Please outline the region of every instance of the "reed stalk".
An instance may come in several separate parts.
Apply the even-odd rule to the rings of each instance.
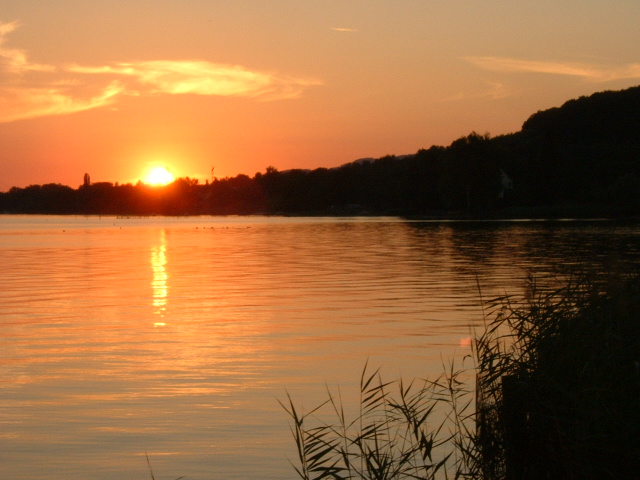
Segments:
[[[292,430],[298,452],[296,472],[302,480],[339,479],[388,480],[454,478],[493,480],[584,479],[631,478],[640,470],[640,276],[574,277],[562,284],[530,277],[526,296],[504,296],[486,301],[486,321],[483,332],[473,342],[474,372],[455,369],[453,360],[438,380],[383,381],[379,369],[371,372],[366,364],[361,375],[359,412],[353,420],[347,420],[341,400],[328,390],[328,400],[306,414],[298,410],[290,396],[282,405],[293,422]],[[460,378],[472,372],[476,377],[475,393]],[[334,423],[321,419],[318,413],[329,407]]]

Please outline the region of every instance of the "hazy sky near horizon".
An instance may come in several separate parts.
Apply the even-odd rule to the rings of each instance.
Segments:
[[[60,0],[56,1],[23,0],[0,3],[0,191],[32,184],[57,183],[77,187],[88,172],[92,181],[137,182],[151,166],[162,164],[178,177],[210,179],[212,166],[217,177],[253,174],[271,165],[279,169],[333,167],[359,158],[412,153],[432,145],[446,145],[472,131],[497,135],[517,131],[531,114],[601,90],[617,90],[640,84],[640,3],[636,0],[543,0],[536,2],[520,0],[368,0],[233,0]]]

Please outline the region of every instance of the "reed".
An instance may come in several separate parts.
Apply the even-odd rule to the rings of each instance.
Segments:
[[[361,375],[359,411],[354,419],[348,421],[342,401],[328,389],[328,400],[307,413],[298,412],[290,396],[286,404],[280,402],[293,421],[292,430],[298,453],[298,465],[293,465],[297,473],[303,480],[338,479],[433,479],[441,472],[448,476],[451,471],[461,472],[466,459],[464,450],[471,447],[468,441],[470,432],[469,421],[473,395],[458,378],[462,374],[451,364],[448,372],[435,381],[423,380],[406,383],[401,380],[384,382],[379,370],[370,371],[366,364]],[[335,422],[329,423],[320,419],[318,412],[324,408],[329,409]]]
[[[366,364],[360,380],[360,406],[355,419],[347,420],[340,398],[328,390],[327,401],[307,413],[297,410],[290,396],[282,405],[290,417],[299,459],[294,467],[300,479],[364,479],[387,480],[455,478],[498,480],[629,478],[629,472],[638,473],[640,458],[640,276],[627,277],[573,277],[559,286],[557,282],[530,278],[528,292],[520,298],[505,296],[487,301],[485,330],[474,341],[475,366],[472,372],[456,369],[452,361],[439,379],[433,380],[383,382],[379,369],[371,372]],[[460,378],[471,373],[476,376],[475,395]],[[319,412],[328,408],[334,421],[327,422]]]
[[[476,341],[477,375],[476,398],[477,425],[475,445],[479,478],[521,480],[548,478],[581,479],[629,478],[628,474],[640,467],[640,289],[640,281],[638,275],[627,277],[616,275],[597,277],[580,275],[561,285],[529,279],[529,293],[522,298],[502,297],[489,301],[489,317],[493,319]]]
[[[156,480],[152,469],[148,454],[145,451],[145,455],[147,464],[149,471],[149,475],[150,473],[151,480]],[[185,478],[187,478],[183,476],[179,477],[178,477],[174,480],[181,480]]]

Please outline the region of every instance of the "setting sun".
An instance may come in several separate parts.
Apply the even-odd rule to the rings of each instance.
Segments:
[[[174,177],[166,168],[161,166],[151,168],[142,182],[151,185],[165,185],[174,181]]]

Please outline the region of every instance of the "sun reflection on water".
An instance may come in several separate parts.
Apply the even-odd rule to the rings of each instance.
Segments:
[[[151,248],[151,265],[153,272],[153,279],[151,283],[153,294],[153,301],[154,313],[163,317],[166,309],[168,288],[167,287],[167,275],[165,267],[167,262],[166,257],[166,236],[164,228],[160,234],[160,239],[159,243]],[[164,322],[155,322],[153,326],[165,326]]]

